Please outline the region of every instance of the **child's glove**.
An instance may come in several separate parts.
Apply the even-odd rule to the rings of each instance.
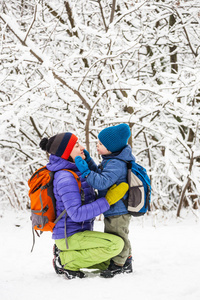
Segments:
[[[84,177],[85,177],[91,172],[89,168],[88,167],[87,162],[80,157],[82,156],[76,156],[75,159],[75,163],[80,172],[81,172],[83,178]]]
[[[88,163],[91,159],[90,155],[88,151],[84,149],[83,151],[85,155],[86,158],[85,159],[86,162]]]
[[[125,195],[129,188],[129,185],[127,183],[123,182],[118,185],[118,186],[115,184],[109,189],[105,197],[109,204],[109,205],[113,205],[114,204],[118,201],[123,198],[124,194]]]

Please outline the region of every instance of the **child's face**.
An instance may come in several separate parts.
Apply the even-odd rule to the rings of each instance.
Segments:
[[[77,141],[75,145],[70,154],[71,158],[75,161],[75,157],[77,156],[81,156],[82,159],[85,159],[85,155],[83,151],[84,149],[84,147]]]
[[[98,140],[97,147],[97,151],[99,155],[108,155],[112,153],[99,141]]]

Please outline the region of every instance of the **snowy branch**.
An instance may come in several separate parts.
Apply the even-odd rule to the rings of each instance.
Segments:
[[[24,39],[24,45],[26,42],[26,40],[31,30],[31,28],[32,28],[34,23],[36,19],[37,9],[37,5],[35,5],[34,12],[33,20],[32,21],[29,28],[28,29],[26,35]]]
[[[186,28],[186,26],[184,26],[184,23],[183,18],[181,14],[178,10],[179,9],[175,9],[175,10],[177,14],[180,19],[183,26],[186,37],[188,41],[189,46],[191,50],[195,57],[196,57],[198,56],[198,47],[196,51],[194,49],[191,42],[188,32]],[[199,47],[200,45],[198,46]]]

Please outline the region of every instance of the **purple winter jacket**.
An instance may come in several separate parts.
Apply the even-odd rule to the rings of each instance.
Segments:
[[[56,217],[58,217],[62,212],[65,209],[67,213],[66,225],[67,233],[68,237],[78,232],[89,230],[93,230],[93,226],[94,218],[104,212],[108,210],[110,207],[107,201],[104,197],[95,200],[95,196],[94,189],[88,185],[85,179],[80,176],[81,174],[74,163],[68,161],[54,155],[50,155],[49,162],[46,167],[51,171],[57,171],[54,175],[54,180],[53,184],[54,188],[54,193],[56,200]],[[54,228],[52,238],[55,239],[60,239],[65,238],[65,214],[58,222]],[[84,192],[85,200],[83,206],[81,201],[81,197],[76,179],[74,178],[73,174],[61,169],[69,169],[75,172],[79,177],[81,181],[81,186]]]

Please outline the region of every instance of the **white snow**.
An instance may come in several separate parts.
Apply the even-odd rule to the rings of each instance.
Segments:
[[[132,243],[134,262],[134,273],[119,275],[111,279],[100,278],[98,274],[94,274],[87,271],[88,278],[68,280],[61,275],[57,275],[52,266],[52,251],[53,241],[50,233],[45,233],[39,238],[36,237],[36,244],[33,252],[30,253],[32,242],[32,235],[29,212],[24,211],[19,212],[7,210],[1,212],[0,219],[0,234],[1,238],[0,253],[1,266],[0,267],[0,300],[43,299],[68,299],[72,300],[109,299],[161,300],[195,300],[200,299],[200,286],[199,282],[200,268],[200,224],[197,217],[193,214],[188,214],[182,219],[177,219],[168,214],[165,218],[149,216],[144,218],[132,218],[130,229],[130,238]],[[100,231],[103,230],[103,221],[95,221],[95,229]]]

